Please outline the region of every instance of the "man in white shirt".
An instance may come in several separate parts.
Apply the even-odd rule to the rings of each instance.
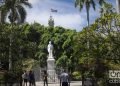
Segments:
[[[24,71],[24,73],[22,75],[24,86],[26,85],[27,86],[28,79],[28,75],[26,71]]]
[[[62,86],[70,86],[70,82],[68,73],[66,73],[65,69],[64,71],[60,76],[60,86],[61,86],[62,83]]]

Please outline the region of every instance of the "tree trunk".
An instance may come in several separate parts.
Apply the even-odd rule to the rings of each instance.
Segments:
[[[89,28],[89,7],[86,7],[87,19],[87,25]]]
[[[0,9],[0,24],[2,21],[2,13]]]
[[[9,70],[12,70],[12,43],[13,37],[12,39],[13,36],[12,31],[15,20],[14,19],[15,11],[14,13],[14,8],[11,9],[11,10],[13,14],[11,15],[12,21],[10,18],[11,26],[12,26],[10,32],[10,39],[9,52]]]
[[[10,33],[10,39],[9,52],[9,70],[12,70],[12,45],[11,47],[12,43],[12,33]],[[12,32],[12,31],[11,30],[11,32]]]
[[[87,24],[89,30],[89,7],[86,6],[87,16]],[[87,46],[89,52],[89,41],[88,36],[89,38],[88,34],[88,30],[86,33],[87,39]]]

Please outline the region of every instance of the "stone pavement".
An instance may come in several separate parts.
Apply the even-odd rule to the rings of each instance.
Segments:
[[[70,86],[82,86],[82,82],[80,81],[71,81],[71,82]],[[48,86],[60,86],[60,84],[58,83],[48,83]],[[36,82],[36,86],[43,86],[43,82]]]

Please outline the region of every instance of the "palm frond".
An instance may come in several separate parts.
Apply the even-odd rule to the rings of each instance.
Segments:
[[[94,10],[95,10],[95,4],[94,0],[91,0],[91,3]]]
[[[75,0],[75,7],[77,7],[79,3],[79,0]]]
[[[105,0],[99,0],[99,4],[101,5],[105,3]]]
[[[83,9],[84,1],[85,0],[76,0],[75,3],[75,7],[79,7],[80,11]]]
[[[19,23],[23,23],[25,21],[27,13],[26,12],[24,8],[25,7],[23,7],[20,5],[17,6],[17,7],[20,18],[20,19]]]
[[[28,6],[26,7],[32,8],[32,4],[25,0],[21,0],[21,2],[19,2],[25,6]]]
[[[18,17],[19,15],[16,8],[15,8],[11,9],[11,10],[8,17],[11,23],[13,23],[18,20]]]
[[[80,8],[80,12],[83,8],[84,4],[84,0],[80,0],[79,4]]]

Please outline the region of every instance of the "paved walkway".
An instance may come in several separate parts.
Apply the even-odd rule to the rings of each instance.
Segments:
[[[80,81],[71,81],[71,82],[70,86],[82,86],[82,82]],[[48,86],[60,86],[60,84],[58,83],[49,83]],[[36,82],[36,86],[43,86],[43,82]]]

